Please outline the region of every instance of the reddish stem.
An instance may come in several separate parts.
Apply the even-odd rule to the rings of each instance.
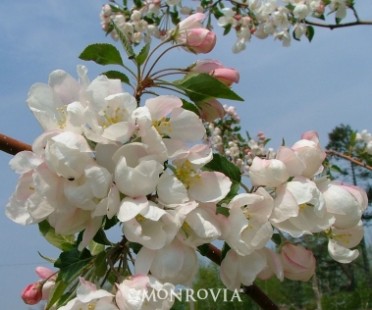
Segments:
[[[31,151],[32,149],[31,145],[25,143],[17,140],[6,135],[0,133],[0,150],[12,155],[14,155],[22,151]]]
[[[326,150],[327,155],[330,156],[334,156],[342,158],[351,162],[357,165],[372,171],[372,166],[370,166],[366,163],[358,160],[350,156],[343,153],[338,152],[334,150]]]

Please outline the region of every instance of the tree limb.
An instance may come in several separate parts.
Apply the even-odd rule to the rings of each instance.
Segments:
[[[342,158],[354,164],[362,167],[368,170],[372,171],[372,166],[371,166],[364,162],[360,161],[357,159],[343,153],[335,151],[330,149],[325,151],[326,152],[328,156],[334,156]]]

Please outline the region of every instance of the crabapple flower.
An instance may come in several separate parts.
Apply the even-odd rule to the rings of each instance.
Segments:
[[[124,223],[123,227],[123,231],[127,239],[130,241],[139,243],[148,248],[154,250],[160,249],[173,240],[179,229],[180,225],[173,217],[164,210],[160,208],[153,202],[148,200],[144,197],[134,199],[127,197],[122,200],[117,216],[120,221]]]
[[[326,153],[321,148],[319,142],[318,136],[316,132],[307,132],[303,134],[303,139],[299,140],[295,144],[291,146],[291,149],[295,151],[296,155],[301,159],[305,166],[305,168],[301,175],[308,178],[312,178],[322,167],[322,163],[326,157]]]
[[[174,240],[163,248],[158,250],[152,250],[144,247],[138,252],[135,264],[135,273],[144,274],[151,272],[151,274],[162,282],[169,282],[175,284],[191,285],[192,282],[198,270],[198,258],[194,248],[189,247],[176,238]]]
[[[147,145],[139,142],[135,142],[126,144],[119,148],[113,155],[113,159],[116,164],[114,175],[114,180],[120,192],[130,197],[140,197],[148,195],[154,191],[159,180],[159,174],[164,170],[162,163],[156,160],[153,155],[149,154]]]
[[[87,119],[84,128],[84,133],[87,138],[95,142],[104,143],[116,142],[125,143],[129,141],[135,130],[135,126],[134,121],[131,116],[132,112],[136,109],[137,105],[135,98],[128,93],[115,93],[117,94],[112,94],[104,98],[104,105],[93,106],[93,109],[87,109],[85,114]]]
[[[87,86],[88,82],[86,66],[78,66],[77,69],[80,83],[74,79],[71,75],[62,70],[54,70],[49,76],[48,84],[38,83],[32,86],[28,94],[27,102],[29,107],[37,119],[44,130],[63,129],[73,130],[79,133],[81,122],[75,123],[77,119],[83,120],[82,107],[76,103],[80,101],[83,91]]]
[[[185,160],[176,163],[175,177],[168,174],[161,177],[158,186],[158,193],[160,201],[171,203],[177,203],[166,196],[172,195],[172,190],[177,188],[177,197],[182,201],[194,200],[205,203],[213,202],[217,202],[223,199],[229,192],[232,183],[229,178],[220,172],[210,171],[201,171],[198,166],[192,165],[189,160]]]
[[[368,199],[364,190],[358,187],[334,182],[324,181],[318,185],[325,200],[327,211],[334,216],[335,220],[334,226],[341,229],[349,228],[357,225],[362,215],[368,204]]]
[[[110,293],[105,290],[96,288],[95,284],[81,278],[80,277],[80,282],[78,287],[76,291],[76,297],[63,306],[58,308],[60,310],[68,310],[91,309],[119,310],[118,308],[114,303],[113,299],[114,295]]]
[[[341,263],[349,263],[358,257],[359,253],[358,249],[352,250],[349,249],[357,246],[363,238],[364,232],[363,225],[362,221],[359,221],[358,224],[351,228],[341,229],[333,227],[330,232],[330,239],[328,245],[328,250],[331,257],[335,260]]]
[[[315,274],[316,261],[311,251],[306,249],[300,245],[295,245],[288,243],[281,248],[281,253],[280,253],[283,265],[284,273],[284,277],[292,280],[303,281],[307,281]]]
[[[152,296],[152,291],[166,291],[168,292],[167,296],[171,297],[171,292],[175,289],[174,285],[168,282],[163,284],[151,275],[136,274],[127,278],[121,283],[117,285],[117,291],[115,299],[120,310],[135,309],[141,310],[152,309],[166,310],[171,308],[175,300],[171,298],[164,298],[145,298],[145,296]]]
[[[314,182],[303,177],[295,177],[293,180],[282,185],[276,189],[276,197],[274,201],[274,209],[270,219],[271,223],[277,228],[288,233],[294,237],[299,237],[305,234],[309,234],[327,229],[333,224],[334,220],[333,216],[327,212],[325,202],[322,194],[319,190]]]
[[[273,199],[263,188],[259,188],[256,193],[250,194],[243,193],[238,195],[233,198],[227,207],[229,208],[230,214],[225,220],[223,227],[223,237],[232,249],[240,255],[248,255],[255,251],[255,250],[263,248],[270,239],[271,239],[273,232],[272,226],[268,220],[273,209]]]
[[[186,244],[195,247],[208,243],[218,239],[221,235],[221,221],[216,213],[216,205],[212,203],[208,204],[194,204],[194,207],[190,207],[190,205],[186,205],[187,210],[187,214],[184,220],[182,227],[179,232],[178,237]],[[178,211],[183,213],[183,210]]]
[[[85,138],[81,135],[68,131],[57,134],[50,138],[47,142],[45,150],[45,159],[48,165],[48,167],[58,175],[69,180],[74,180],[79,178],[84,172],[86,166],[93,163],[92,152]]]
[[[241,256],[232,249],[228,251],[225,257],[221,263],[220,272],[220,277],[223,283],[228,289],[232,290],[239,289],[242,284],[248,286],[252,285],[257,276],[266,266],[266,256],[259,251],[252,252],[250,255]]]
[[[26,225],[38,223],[45,219],[56,210],[56,201],[60,201],[63,186],[60,178],[50,171],[45,163],[43,163],[34,169],[22,174],[19,180],[15,191],[10,198],[6,206],[5,213],[10,219],[19,224]],[[21,151],[14,159],[17,160],[23,155]],[[28,169],[28,165],[26,164],[24,169]]]

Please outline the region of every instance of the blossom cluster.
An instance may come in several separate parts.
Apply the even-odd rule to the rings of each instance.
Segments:
[[[314,31],[309,21],[315,18],[324,20],[327,15],[333,14],[337,24],[346,17],[348,9],[353,9],[353,4],[347,0],[332,0],[328,1],[320,0],[264,0],[232,1],[225,5],[221,1],[209,2],[196,1],[195,7],[186,5],[181,1],[173,1],[150,0],[143,1],[141,5],[137,3],[130,7],[122,8],[114,3],[104,5],[101,12],[101,24],[104,31],[110,32],[113,38],[118,39],[118,32],[113,28],[112,24],[126,34],[131,42],[137,44],[150,41],[152,37],[162,39],[168,35],[169,22],[178,23],[181,15],[188,15],[196,13],[207,13],[214,16],[217,20],[217,25],[224,28],[227,33],[233,28],[237,37],[233,47],[233,52],[239,52],[245,49],[248,42],[254,37],[261,39],[272,37],[282,42],[283,46],[289,46],[293,37],[298,40],[305,36],[311,41]]]
[[[365,129],[356,134],[356,138],[359,142],[360,141],[365,144],[365,149],[368,154],[372,155],[372,134]]]
[[[77,289],[58,309],[100,308],[105,309],[170,309],[173,300],[150,301],[143,298],[146,291],[173,290],[176,285],[190,286],[198,270],[198,251],[212,242],[224,242],[225,251],[221,260],[220,277],[229,290],[237,290],[243,285],[251,285],[257,277],[267,279],[274,275],[279,279],[308,280],[315,274],[315,259],[312,251],[291,240],[322,232],[329,240],[328,250],[331,257],[341,263],[349,263],[358,256],[357,246],[363,236],[361,217],[367,206],[367,195],[360,188],[330,181],[322,172],[326,155],[315,132],[306,132],[292,147],[282,146],[275,151],[266,148],[267,137],[261,132],[256,140],[245,141],[238,133],[239,117],[234,108],[221,105],[212,94],[200,94],[199,81],[218,85],[223,97],[238,98],[228,87],[239,81],[239,72],[213,60],[203,60],[181,71],[187,78],[173,83],[196,103],[191,109],[179,96],[154,94],[142,101],[143,84],[156,85],[156,73],[136,77],[140,80],[134,96],[123,89],[121,80],[101,75],[91,81],[84,66],[78,66],[78,80],[61,69],[50,73],[48,84],[38,83],[32,86],[26,102],[44,131],[33,143],[31,151],[18,152],[9,163],[20,176],[17,186],[6,207],[6,215],[16,223],[47,225],[51,235],[72,240],[54,265],[61,271],[36,270],[41,279],[27,287],[21,295],[26,303],[33,304],[45,299],[55,302],[63,292],[60,283],[70,288],[72,281]],[[192,53],[208,53],[216,43],[215,34],[201,25],[205,14],[195,13],[182,21],[170,33],[168,40]],[[68,271],[70,259],[78,260],[90,258],[105,269],[102,274],[85,272],[85,261],[80,270]],[[116,243],[109,241],[104,231],[117,224],[121,229],[122,240]],[[138,56],[132,55],[140,76],[142,67],[152,54],[143,49]],[[113,46],[101,45],[93,51],[101,53],[106,46],[115,59],[106,63],[122,64]],[[132,11],[133,34],[141,32],[140,18]],[[277,248],[270,246],[271,240],[279,236],[282,240]],[[242,182],[241,175],[249,177],[249,186]],[[168,5],[177,5],[178,1],[168,1]],[[129,44],[138,43],[135,35]],[[126,32],[117,28],[117,35]],[[99,55],[99,64],[105,58]],[[207,125],[205,121],[216,120]],[[161,2],[152,1],[153,6]],[[222,132],[223,127],[230,129]]]

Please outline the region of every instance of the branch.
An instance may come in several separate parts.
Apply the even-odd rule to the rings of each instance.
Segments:
[[[368,170],[372,171],[372,166],[368,165],[368,164],[343,153],[338,152],[334,150],[327,150],[325,151],[328,156],[334,156],[342,158],[351,162],[352,163],[362,167]]]
[[[305,19],[305,23],[308,25],[325,28],[329,28],[331,30],[338,28],[342,28],[354,26],[371,25],[372,25],[372,21],[361,21],[357,20],[357,21],[340,24],[331,24],[319,23],[306,20]]]
[[[243,292],[247,295],[263,309],[268,310],[278,310],[279,308],[257,285],[253,284],[254,285],[246,286],[242,286],[242,288]],[[221,261],[221,257],[222,255],[220,250],[210,243],[208,246],[208,250],[206,253],[202,253],[212,261],[218,265],[220,265]]]
[[[272,310],[277,310],[279,309],[261,289],[256,285],[254,284],[250,286],[243,286],[242,288],[244,293],[249,296],[254,301],[263,309]],[[3,134],[0,134],[0,150],[12,155],[14,155],[22,151],[32,151],[31,145],[22,142],[12,138]],[[221,251],[213,245],[209,244],[208,252],[204,255],[216,264],[220,265],[221,261]]]
[[[31,151],[32,149],[31,145],[22,142],[5,135],[0,133],[0,150],[5,152],[11,155],[14,155],[22,151]]]

